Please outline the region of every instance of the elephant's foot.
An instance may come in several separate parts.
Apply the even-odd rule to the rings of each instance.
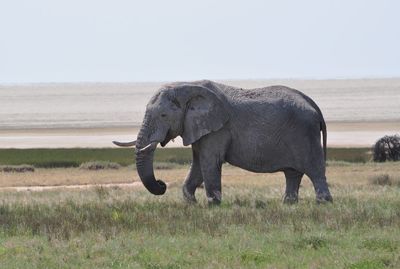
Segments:
[[[208,206],[219,206],[221,204],[221,200],[220,200],[213,198],[208,198]]]
[[[333,200],[331,194],[329,192],[326,192],[322,193],[318,193],[316,197],[316,200],[317,204],[325,204],[323,203],[331,202],[332,204]]]
[[[208,196],[207,198],[209,207],[210,206],[214,206],[219,205],[221,204],[221,200],[222,196],[220,191],[214,191],[213,194],[213,196]]]
[[[195,197],[194,192],[193,193],[188,190],[186,186],[182,186],[184,187],[182,188],[184,200],[189,203],[196,203],[197,201]]]
[[[298,195],[296,194],[291,194],[285,193],[283,200],[283,203],[286,204],[294,204],[298,203]]]
[[[312,182],[313,182],[316,195],[316,200],[317,204],[320,204],[329,202],[333,202],[332,196],[331,196],[327,182],[325,176],[321,176],[317,177],[311,177]]]

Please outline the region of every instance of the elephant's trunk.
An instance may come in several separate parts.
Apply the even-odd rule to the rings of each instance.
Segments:
[[[160,180],[156,180],[154,175],[153,164],[153,158],[157,143],[155,144],[151,143],[148,149],[146,146],[146,150],[137,149],[136,158],[136,165],[139,176],[143,184],[149,192],[155,195],[163,195],[166,191],[167,186],[164,182]]]

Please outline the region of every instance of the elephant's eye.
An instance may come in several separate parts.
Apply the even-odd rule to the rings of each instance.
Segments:
[[[161,114],[161,117],[166,117],[168,115],[164,114]]]

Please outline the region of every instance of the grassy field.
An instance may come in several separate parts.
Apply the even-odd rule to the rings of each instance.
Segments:
[[[284,187],[284,178],[282,174],[255,174],[227,165],[223,168],[223,204],[219,207],[207,207],[203,188],[199,189],[197,195],[199,203],[195,205],[186,204],[181,197],[181,183],[187,171],[187,165],[178,166],[173,169],[156,170],[156,175],[171,184],[165,195],[160,197],[153,196],[143,189],[105,188],[99,187],[87,190],[72,190],[37,192],[0,192],[0,268],[245,268],[400,268],[400,171],[398,163],[349,163],[332,161],[327,168],[327,175],[334,200],[333,204],[319,205],[315,204],[312,186],[307,178],[303,178],[299,204],[291,206],[281,204]],[[127,181],[138,181],[137,175],[131,166],[116,170],[90,171],[76,168],[38,169],[32,173],[0,173],[1,186],[25,184],[30,180],[35,184],[42,179],[45,184],[68,184],[67,179],[95,183],[123,179]],[[382,177],[388,179],[384,181],[375,180]]]
[[[79,167],[83,162],[96,161],[108,161],[117,163],[124,166],[134,164],[134,149],[108,148],[74,148],[72,149],[0,149],[0,165],[13,165],[28,164],[43,168],[70,167]],[[328,148],[328,160],[352,162],[366,162],[371,159],[370,148]],[[155,157],[155,162],[171,162],[181,164],[190,164],[192,156],[190,147],[184,148],[158,148]]]

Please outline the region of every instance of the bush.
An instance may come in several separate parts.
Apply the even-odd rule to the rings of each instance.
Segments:
[[[385,136],[379,139],[375,144],[373,148],[373,160],[376,162],[395,161],[399,161],[400,159],[400,136],[398,135],[395,135],[391,136]]]
[[[0,166],[0,172],[15,172],[19,173],[30,172],[34,172],[35,170],[33,166],[29,165],[10,165],[6,166]]]
[[[102,161],[93,161],[91,162],[86,162],[80,165],[79,169],[94,170],[113,169],[119,169],[120,167],[121,166],[117,163]]]

